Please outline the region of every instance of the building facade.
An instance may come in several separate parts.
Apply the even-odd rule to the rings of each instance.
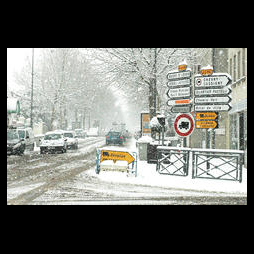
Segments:
[[[231,103],[232,109],[228,112],[219,112],[219,128],[206,130],[207,129],[196,129],[190,137],[189,136],[189,147],[224,149],[237,149],[246,151],[246,159],[247,157],[247,48],[210,48],[206,50],[206,54],[202,55],[195,60],[193,66],[191,66],[193,74],[193,78],[199,72],[202,67],[209,65],[213,66],[214,73],[227,73],[231,75],[232,79],[232,83],[229,87],[233,90],[230,95],[232,99]]]
[[[247,166],[247,48],[229,48],[228,53],[228,72],[232,78],[231,90],[232,89],[231,97],[232,99],[231,104],[232,108],[229,112],[229,117],[228,121],[229,125],[228,138],[228,145],[230,149],[236,149],[245,151],[245,166]]]

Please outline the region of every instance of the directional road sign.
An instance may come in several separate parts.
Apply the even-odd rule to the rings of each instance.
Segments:
[[[213,128],[211,129],[218,128],[218,122],[216,121],[196,121],[196,126],[194,126],[198,129],[206,129]]]
[[[168,81],[167,86],[170,88],[178,86],[190,86],[191,84],[191,80],[189,79],[183,79],[179,80],[176,80]]]
[[[128,165],[136,159],[128,152],[120,151],[102,150],[101,151],[101,158],[100,162],[104,161],[105,160],[114,160],[112,161],[120,160],[127,161]]]
[[[190,87],[183,87],[185,88],[181,88],[169,89],[167,92],[167,96],[170,98],[179,98],[190,97],[191,95],[191,91]]]
[[[214,74],[208,77],[200,76],[194,78],[194,82],[195,88],[204,87],[223,87],[229,85],[231,81],[232,81],[230,76],[227,74],[220,75],[218,74]]]
[[[225,88],[217,89],[195,89],[195,96],[200,96],[217,95],[228,95],[230,94],[232,90],[228,87],[223,87]]]
[[[201,111],[227,111],[231,110],[232,107],[230,105],[226,104],[222,105],[196,105],[195,104],[194,109],[196,112]]]
[[[167,74],[168,81],[169,80],[182,79],[186,79],[187,77],[187,79],[191,78],[191,71],[182,71],[180,72],[172,72]]]
[[[196,112],[196,120],[214,120],[218,118],[218,113],[216,112]]]
[[[196,97],[194,101],[196,105],[197,104],[211,104],[218,103],[222,104],[220,103],[226,104],[232,101],[231,97],[227,96],[225,97]]]
[[[188,105],[184,106],[174,106],[171,108],[171,112],[174,113],[187,113],[191,112],[191,105]]]
[[[168,106],[181,105],[186,105],[191,103],[191,100],[189,99],[182,99],[180,100],[168,100],[167,103]]]

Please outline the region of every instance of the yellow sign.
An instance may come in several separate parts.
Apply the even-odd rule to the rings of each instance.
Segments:
[[[187,65],[185,64],[181,64],[183,65],[179,65],[178,68],[179,71],[185,71],[187,69]]]
[[[201,75],[206,76],[212,75],[213,73],[213,69],[203,69],[200,71]]]
[[[141,113],[141,127],[142,135],[145,134],[151,134],[150,121],[150,117],[149,113]]]
[[[207,129],[212,128],[212,129],[217,127],[217,122],[215,121],[196,121],[196,128],[199,129],[197,128]]]
[[[199,120],[215,120],[218,116],[219,115],[214,112],[196,112],[196,119]]]
[[[101,162],[105,160],[113,160],[114,162],[114,163],[118,160],[128,161],[127,162],[128,164],[132,163],[135,159],[134,158],[130,153],[121,151],[102,150],[101,151],[101,157],[100,162]]]

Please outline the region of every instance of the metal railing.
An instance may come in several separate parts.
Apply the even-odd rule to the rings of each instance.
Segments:
[[[161,174],[173,175],[182,176],[187,176],[188,174],[189,164],[189,160],[190,148],[186,148],[158,146],[157,149],[157,163],[156,170]]]
[[[244,151],[240,150],[207,149],[194,149],[181,147],[177,147],[157,146],[157,158],[156,171],[161,174],[183,176],[188,176],[190,164],[192,168],[192,178],[198,178],[213,179],[226,180],[237,181],[242,182],[242,169],[244,160]],[[193,163],[189,163],[190,160]]]
[[[244,151],[240,150],[233,150],[211,149],[192,149],[192,178],[196,178],[215,179],[237,181],[242,182],[242,171]]]

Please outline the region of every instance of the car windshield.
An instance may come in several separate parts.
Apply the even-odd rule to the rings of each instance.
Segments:
[[[64,133],[64,137],[74,138],[73,137],[73,133]]]
[[[122,134],[119,132],[109,132],[107,136],[109,136],[112,137],[110,136],[117,137],[118,137]]]
[[[49,134],[45,136],[44,140],[57,140],[62,138],[62,135],[60,134]]]
[[[25,138],[25,131],[23,130],[18,130],[18,135],[19,133],[20,138]]]
[[[16,131],[7,131],[7,140],[10,140],[19,139],[19,137]]]

